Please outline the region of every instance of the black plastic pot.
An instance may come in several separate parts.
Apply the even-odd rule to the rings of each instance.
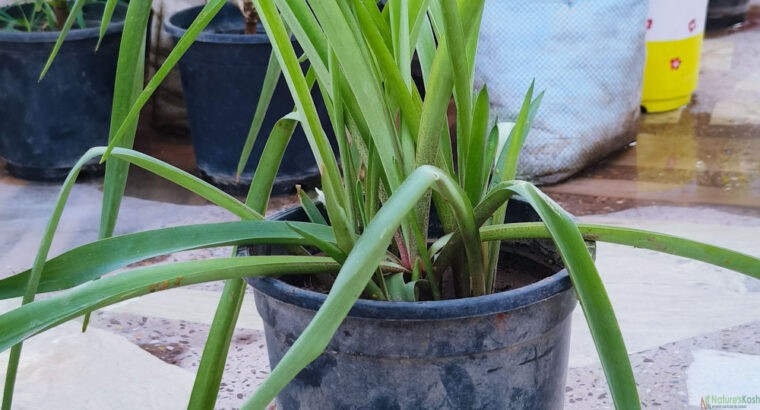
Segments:
[[[197,165],[202,175],[211,182],[234,191],[249,184],[270,132],[277,120],[292,111],[294,104],[284,79],[279,81],[244,173],[238,182],[236,178],[236,169],[261,90],[272,47],[266,34],[243,35],[244,21],[240,11],[234,5],[226,4],[179,62],[182,85]],[[298,126],[287,148],[276,178],[274,192],[290,191],[296,183],[312,186],[319,181],[319,171],[303,131]],[[196,7],[175,13],[165,25],[167,31],[176,41],[181,37],[202,8]],[[329,119],[316,90],[313,94],[319,110],[322,123],[329,130]]]
[[[561,409],[563,403],[570,337],[571,313],[577,302],[567,271],[561,269],[556,251],[548,240],[512,242],[503,248],[507,254],[514,253],[534,260],[537,271],[555,272],[542,280],[517,289],[491,295],[464,299],[414,303],[358,300],[322,355],[300,373],[277,397],[278,409],[338,409],[349,408],[375,409],[466,408],[499,409]],[[325,299],[325,295],[303,289],[273,278],[248,278],[254,289],[257,308],[264,322],[270,362],[273,368],[305,328]],[[524,203],[511,201],[509,221],[533,221],[537,218]],[[302,220],[305,216],[300,209],[277,215],[278,219]]]
[[[118,7],[98,52],[94,51],[98,39],[99,19],[102,14],[102,5],[92,5],[83,9],[89,28],[71,30],[45,78],[39,83],[38,78],[58,36],[58,32],[0,32],[0,156],[6,159],[9,172],[18,177],[39,180],[59,180],[64,178],[70,169],[89,147],[107,144],[114,83],[120,37],[123,26],[124,8]],[[87,167],[92,170],[98,166]]]
[[[725,28],[744,22],[746,18],[750,5],[750,0],[709,0],[708,7],[706,25],[706,30],[713,30]]]

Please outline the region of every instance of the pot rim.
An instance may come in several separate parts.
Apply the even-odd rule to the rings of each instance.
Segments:
[[[268,36],[264,33],[260,34],[225,34],[202,31],[198,36],[194,42],[199,43],[224,44],[270,44]],[[204,6],[197,6],[195,7],[187,8],[179,11],[171,15],[164,23],[164,30],[177,40],[183,36],[188,29],[179,24],[176,20],[189,15],[195,18]],[[227,3],[223,7],[219,14],[215,18],[222,16],[224,8],[235,7]]]
[[[0,31],[0,42],[17,43],[55,43],[60,35],[60,31],[28,32],[12,32]],[[100,26],[81,29],[72,27],[65,39],[64,43],[71,41],[94,39],[99,38]],[[115,12],[111,21],[106,30],[105,36],[123,32],[124,17],[118,17]],[[121,7],[126,11],[126,7],[117,4],[117,7]],[[121,20],[115,21],[117,18],[121,18]]]
[[[348,316],[354,318],[400,320],[440,320],[489,315],[517,310],[542,301],[572,289],[572,283],[568,271],[564,268],[550,276],[525,286],[515,289],[483,296],[436,301],[406,302],[359,299],[353,305]],[[296,287],[273,277],[246,277],[246,281],[257,291],[286,303],[305,309],[317,311],[328,295]],[[283,209],[267,217],[270,220],[288,220],[301,208],[297,206]],[[240,248],[239,252],[248,252],[248,248]],[[512,200],[519,202],[519,197]]]
[[[519,288],[484,296],[436,301],[411,302],[381,301],[358,299],[348,315],[354,318],[401,320],[423,320],[448,319],[496,314],[516,310],[552,297],[572,288],[572,283],[566,268],[561,270],[541,280]],[[272,277],[248,277],[247,281],[256,290],[284,302],[309,310],[318,310],[326,298],[325,294],[300,288]],[[301,208],[293,207],[284,209],[269,216],[270,220],[287,220]],[[239,251],[248,252],[244,247]]]
[[[572,289],[572,284],[567,270],[563,269],[558,272],[537,282],[513,290],[487,295],[467,298],[436,301],[408,302],[382,301],[359,299],[353,305],[348,315],[353,318],[399,320],[443,320],[479,316],[485,316],[517,310],[542,301]],[[303,289],[272,277],[252,277],[246,279],[256,291],[281,301],[304,309],[316,311],[321,307],[328,295]]]

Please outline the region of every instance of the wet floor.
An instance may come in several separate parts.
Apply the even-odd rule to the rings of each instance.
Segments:
[[[641,115],[638,138],[626,149],[587,169],[568,181],[545,189],[575,214],[606,212],[644,205],[665,204],[692,206],[712,206],[740,213],[760,214],[760,5],[751,9],[747,24],[741,27],[708,34],[703,45],[699,84],[690,104],[676,111]]]

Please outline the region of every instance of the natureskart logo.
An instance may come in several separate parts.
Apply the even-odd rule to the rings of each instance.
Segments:
[[[760,406],[760,396],[756,395],[707,395],[700,398],[700,409],[744,409],[752,407],[753,408]]]

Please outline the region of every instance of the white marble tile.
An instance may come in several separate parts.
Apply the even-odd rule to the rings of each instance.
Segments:
[[[752,74],[748,76],[737,82],[734,88],[738,91],[756,91],[754,92],[760,91],[760,74]]]
[[[219,292],[185,289],[172,289],[155,293],[122,302],[104,309],[105,310],[142,316],[156,317],[177,320],[182,320],[211,325],[221,293]],[[263,323],[255,308],[253,295],[247,294],[244,299],[238,321],[237,327],[246,329],[263,330]]]
[[[760,295],[751,284],[758,281],[740,274],[699,262],[647,250],[635,249],[620,245],[600,243],[598,247],[597,264],[615,310],[629,353],[639,352],[668,343],[733,326],[760,320]],[[627,217],[605,216],[582,217],[584,222],[627,226],[673,234],[722,246],[760,256],[756,238],[760,237],[760,228],[753,217],[754,223],[746,223],[746,217],[718,212],[710,212],[709,225],[671,219],[670,215],[680,213],[688,215],[688,209],[671,207],[658,207],[659,219],[634,218],[629,211]],[[598,362],[598,357],[580,307],[574,313],[570,360],[571,367],[580,367]]]
[[[760,102],[753,100],[721,100],[716,103],[711,115],[710,124],[713,125],[760,124]]]
[[[24,344],[14,397],[14,409],[100,410],[105,409],[185,409],[194,378],[193,373],[162,361],[122,337],[91,326],[85,334],[81,332],[81,323],[74,321],[50,330],[32,338]],[[0,353],[0,385],[4,381],[9,352]]]
[[[760,409],[760,360],[760,356],[713,350],[702,349],[692,351],[694,361],[687,370],[687,380],[689,404],[694,406],[711,405],[715,408],[719,406],[733,406],[721,408],[733,408]]]
[[[702,43],[701,67],[702,69],[722,71],[730,71],[732,67],[733,61],[735,42],[731,39],[707,39]]]

